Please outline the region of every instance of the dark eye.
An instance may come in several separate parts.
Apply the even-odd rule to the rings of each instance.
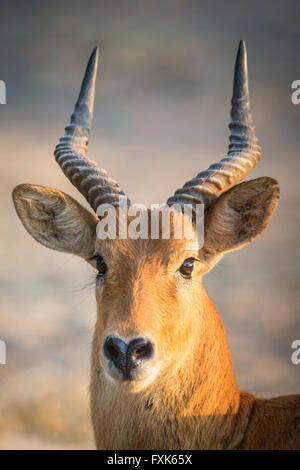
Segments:
[[[97,278],[101,278],[105,275],[107,270],[107,266],[102,256],[96,254],[89,259],[91,260],[95,260],[96,262],[96,267],[98,271]]]
[[[98,258],[97,256],[96,266],[98,271],[98,275],[99,277],[103,277],[105,274],[107,270],[107,266],[105,262],[101,256],[99,256]]]
[[[180,267],[179,271],[183,276],[185,278],[190,279],[193,271],[194,265],[194,258],[189,258],[185,260]]]

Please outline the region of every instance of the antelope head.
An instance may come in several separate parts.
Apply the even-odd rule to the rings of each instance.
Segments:
[[[250,242],[265,229],[276,206],[279,191],[278,182],[268,176],[241,183],[259,161],[261,155],[250,108],[245,43],[240,42],[235,67],[230,125],[230,142],[227,155],[187,182],[168,199],[167,205],[203,204],[205,213],[203,246],[198,249],[187,249],[186,238],[130,239],[101,239],[95,234],[99,218],[66,194],[58,190],[30,184],[21,184],[14,189],[13,198],[18,215],[26,229],[38,242],[50,248],[80,256],[92,265],[97,271],[95,286],[98,310],[94,341],[94,368],[107,382],[131,391],[144,389],[167,374],[176,373],[197,350],[200,354],[205,345],[207,333],[215,328],[202,285],[202,276],[212,268],[225,253],[235,250]],[[102,204],[111,204],[119,213],[121,202],[127,201],[129,211],[130,203],[116,182],[87,157],[87,144],[92,118],[98,55],[95,49],[88,64],[78,99],[69,124],[55,149],[55,158],[65,175],[86,199],[96,214]]]

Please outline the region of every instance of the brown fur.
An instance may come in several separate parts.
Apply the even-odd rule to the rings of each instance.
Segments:
[[[203,248],[196,252],[186,251],[186,240],[100,240],[95,237],[96,219],[70,197],[56,190],[23,184],[15,190],[14,198],[18,214],[26,228],[39,242],[54,249],[71,252],[86,258],[95,250],[101,253],[108,267],[106,279],[96,284],[96,296],[98,308],[91,358],[91,413],[97,447],[101,449],[229,449],[300,448],[300,395],[263,400],[239,391],[235,380],[223,325],[202,284],[202,277],[226,252],[236,249],[253,240],[268,224],[279,194],[278,183],[270,178],[260,178],[237,186],[221,196],[205,216],[205,242]],[[129,339],[142,336],[152,338],[156,346],[156,354],[146,370],[146,377],[140,381],[122,382],[109,376],[102,353],[103,340],[110,333]],[[192,256],[197,258],[192,280],[183,279],[178,270],[183,261]]]

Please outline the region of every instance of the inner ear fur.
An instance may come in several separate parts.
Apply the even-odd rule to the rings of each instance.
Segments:
[[[208,257],[220,255],[229,251],[237,249],[252,241],[265,229],[269,222],[272,214],[276,207],[278,198],[280,194],[278,182],[274,179],[269,177],[262,177],[250,181],[244,182],[234,187],[219,197],[212,207],[209,208],[205,216],[203,254]]]
[[[13,192],[13,199],[17,213],[27,231],[40,243],[47,247],[55,250],[75,254],[87,258],[92,255],[94,249],[96,234],[97,217],[84,208],[76,201],[66,194],[56,189],[36,185],[26,184],[21,184],[16,187]]]

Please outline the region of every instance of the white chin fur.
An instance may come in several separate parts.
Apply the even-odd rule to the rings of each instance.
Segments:
[[[131,380],[123,380],[120,376],[120,378],[110,373],[110,371],[101,363],[102,370],[104,374],[104,377],[107,382],[115,387],[119,387],[131,393],[136,393],[143,390],[149,386],[150,384],[154,382],[158,374],[159,370],[159,363],[152,367],[147,370],[145,375]]]

